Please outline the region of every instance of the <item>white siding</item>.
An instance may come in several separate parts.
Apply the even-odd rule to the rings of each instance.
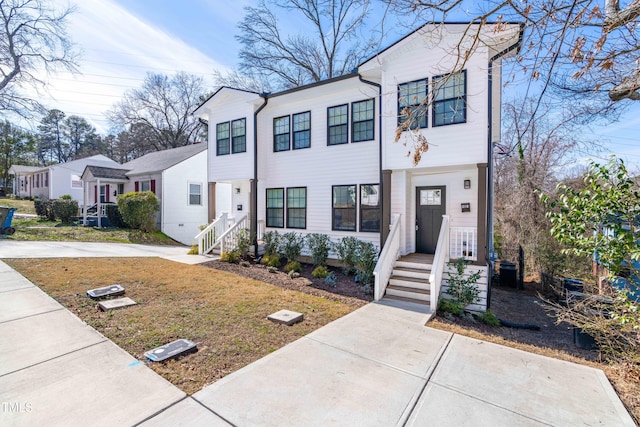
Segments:
[[[162,212],[161,211],[162,232],[174,239],[186,245],[194,244],[194,238],[199,232],[199,226],[208,224],[208,199],[206,167],[207,163],[207,151],[203,151],[191,157],[164,171],[161,180],[162,185],[157,181],[156,186],[158,196],[161,200]],[[189,183],[201,185],[201,205],[189,205]]]
[[[292,231],[307,233],[317,232],[327,234],[335,239],[350,235],[379,244],[379,233],[373,233],[332,231],[332,185],[343,185],[378,184],[379,180],[378,88],[359,82],[357,78],[348,79],[270,99],[268,106],[260,114],[258,133],[261,137],[259,151],[259,160],[258,219],[264,221],[266,213],[265,197],[267,188],[307,187],[307,230],[296,229]],[[273,118],[300,113],[311,111],[311,148],[277,152],[273,152]],[[351,102],[375,98],[374,140],[351,143]],[[349,144],[327,146],[327,108],[349,103]],[[282,232],[291,231],[286,229],[277,229]]]
[[[237,91],[223,90],[212,101],[208,119],[208,130],[209,134],[208,145],[208,178],[209,182],[228,181],[239,179],[249,179],[253,177],[254,169],[253,157],[254,147],[253,137],[254,133],[254,112],[263,101],[258,95]],[[228,122],[242,118],[246,119],[246,152],[218,156],[216,148],[216,127],[218,123]]]

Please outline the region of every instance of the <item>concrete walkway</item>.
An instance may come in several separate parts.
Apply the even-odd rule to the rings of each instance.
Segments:
[[[419,325],[424,314],[385,304],[370,304],[318,330],[224,378],[189,397],[80,320],[4,263],[0,264],[0,425],[103,425],[188,426],[337,425],[353,426],[434,425],[536,425],[577,426],[581,425],[634,426],[633,422],[602,371],[432,329]]]

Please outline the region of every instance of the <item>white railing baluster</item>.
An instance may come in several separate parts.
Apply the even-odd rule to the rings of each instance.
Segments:
[[[195,238],[198,243],[198,253],[202,255],[211,251],[216,245],[218,237],[222,235],[226,230],[228,226],[228,217],[227,213],[222,213],[219,218],[214,221],[199,233]]]
[[[375,278],[374,291],[374,298],[376,301],[381,299],[384,295],[396,261],[400,256],[401,214],[393,214],[390,226],[390,232],[379,256],[373,273]]]
[[[470,261],[477,261],[477,227],[450,227],[450,250],[449,254],[450,258],[455,259],[462,257]]]

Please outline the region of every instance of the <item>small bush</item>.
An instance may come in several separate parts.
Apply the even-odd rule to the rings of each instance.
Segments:
[[[58,219],[64,224],[71,224],[73,217],[78,216],[78,201],[71,199],[61,199],[63,198],[51,201],[51,206],[54,216]]]
[[[292,271],[299,273],[302,271],[302,267],[299,261],[290,261],[284,266],[284,271],[288,273]]]
[[[304,237],[297,233],[293,232],[289,232],[281,235],[280,246],[280,251],[286,258],[288,262],[295,261],[300,255],[304,242]]]
[[[55,214],[54,214],[51,201],[47,199],[34,199],[34,206],[36,213],[38,217],[44,220],[55,221]]]
[[[155,194],[149,190],[142,192],[125,193],[118,197],[118,207],[124,223],[129,227],[135,229],[139,229],[145,232],[152,232],[156,230],[156,225],[155,214],[159,209],[159,203]]]
[[[494,313],[490,310],[486,310],[486,311],[482,313],[479,317],[479,320],[487,325],[492,327],[496,327],[500,326],[500,321]]]
[[[59,199],[64,200],[71,200],[73,199],[71,195],[67,194],[63,195],[62,194],[59,198]]]
[[[292,279],[294,279],[300,277],[300,273],[293,270],[291,270],[290,272],[289,270],[288,276]]]
[[[438,310],[445,313],[450,313],[457,316],[461,315],[464,311],[464,307],[459,303],[447,298],[441,298],[438,304]]]
[[[376,248],[371,242],[358,241],[358,244],[356,252],[356,259],[355,266],[359,280],[365,287],[371,285],[374,277],[373,272],[377,263],[378,253]]]
[[[191,245],[189,250],[187,254],[192,255],[197,255],[199,250],[198,245],[196,244],[192,245]]]
[[[232,251],[222,253],[220,256],[220,260],[224,262],[233,263],[238,263],[241,257],[240,256],[240,252],[237,250],[230,250]]]
[[[280,261],[280,257],[278,254],[274,254],[270,255],[265,254],[262,258],[260,263],[269,267],[273,267],[277,268],[281,265]]]
[[[316,278],[320,278],[322,279],[326,278],[329,274],[329,271],[326,266],[317,266],[312,272],[312,276]]]
[[[454,262],[448,264],[455,268],[455,273],[450,274],[447,282],[448,286],[444,292],[450,296],[454,302],[458,304],[463,308],[471,304],[478,303],[480,291],[477,286],[477,282],[481,276],[480,272],[478,271],[465,277],[465,268],[470,262],[461,257]]]
[[[236,246],[239,251],[242,258],[246,257],[251,244],[250,232],[247,228],[243,228],[236,233]]]
[[[271,266],[267,266],[267,271],[271,273],[275,273],[279,270],[275,267]]]
[[[274,255],[278,255],[279,251],[280,241],[281,235],[275,231],[269,231],[264,233],[262,238],[265,255],[271,256]]]
[[[357,259],[356,256],[359,240],[354,237],[346,237],[339,240],[339,242],[335,245],[335,249],[337,253],[339,261],[341,262],[343,266],[342,270],[345,275],[348,275],[356,272],[355,264]]]
[[[106,214],[110,224],[112,227],[123,228],[125,225],[119,210],[118,206],[114,204],[109,204],[105,206]]]
[[[315,267],[323,265],[326,265],[327,260],[329,253],[332,249],[333,245],[329,236],[324,234],[313,233],[306,236],[306,240],[307,246],[311,254],[313,265]]]
[[[240,266],[245,267],[247,268],[251,266],[250,262],[246,261],[244,261],[244,260],[240,262]]]
[[[334,272],[330,272],[324,279],[324,283],[330,286],[331,287],[335,287],[337,283],[337,277],[335,273]]]

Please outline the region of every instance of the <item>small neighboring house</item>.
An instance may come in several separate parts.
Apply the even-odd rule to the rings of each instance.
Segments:
[[[15,195],[20,198],[35,197],[46,199],[56,199],[63,195],[71,195],[79,204],[83,204],[83,190],[81,176],[86,166],[90,165],[95,166],[110,167],[119,166],[118,163],[103,155],[96,155],[86,158],[44,167],[36,167],[17,165],[12,165],[8,173],[14,176],[14,185],[13,190]]]
[[[157,225],[160,230],[175,240],[187,245],[193,244],[195,234],[199,233],[199,226],[209,223],[213,219],[209,215],[209,201],[207,187],[207,144],[194,144],[187,146],[150,153],[121,165],[117,164],[111,167],[87,166],[82,175],[87,206],[98,205],[97,210],[102,211],[101,205],[109,203],[117,203],[118,195],[130,192],[151,191],[159,198],[160,210],[157,216]]]
[[[485,310],[491,261],[493,208],[492,176],[493,146],[500,139],[501,60],[517,55],[522,37],[520,24],[503,23],[469,27],[466,23],[426,24],[360,64],[351,74],[279,92],[261,94],[228,87],[220,88],[193,113],[209,123],[208,177],[210,187],[231,184],[236,227],[247,227],[258,238],[266,231],[328,234],[334,241],[349,235],[376,244],[381,251],[376,271],[375,298],[390,297],[405,298],[434,307],[448,276],[444,262],[461,256],[474,263],[467,269],[481,271],[481,302],[471,309]],[[428,140],[430,148],[415,166],[407,152],[419,134]],[[401,132],[396,143],[397,126],[406,120],[406,110],[421,113],[411,124],[412,131]],[[208,229],[220,236],[215,222]],[[466,51],[465,59],[457,55]]]

